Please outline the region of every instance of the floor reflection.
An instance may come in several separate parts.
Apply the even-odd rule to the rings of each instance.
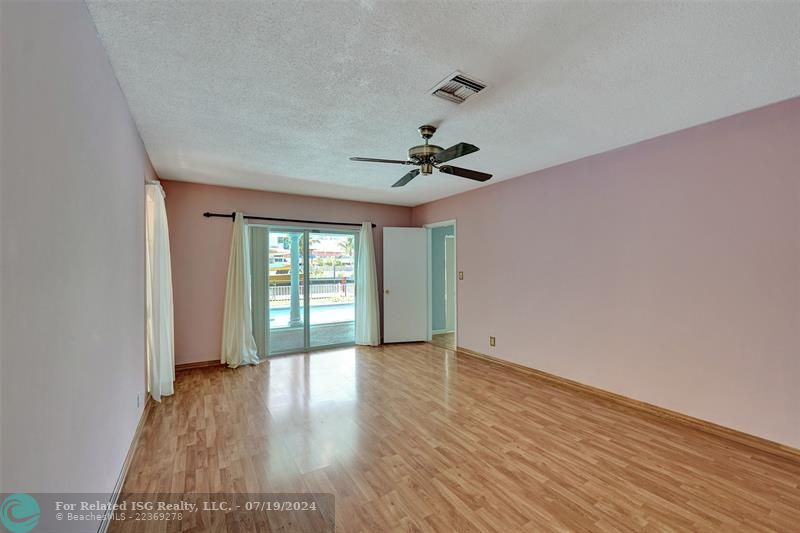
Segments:
[[[275,445],[285,446],[301,472],[306,472],[329,465],[336,461],[348,461],[357,448],[358,426],[354,420],[355,406],[358,399],[356,353],[354,347],[337,350],[278,357],[268,360],[269,370],[268,378],[265,383],[267,407],[270,415],[269,430],[273,435],[281,435],[281,442]],[[269,454],[281,462],[277,454]]]

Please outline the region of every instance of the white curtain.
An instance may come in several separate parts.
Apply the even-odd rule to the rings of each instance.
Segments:
[[[242,214],[237,212],[234,219],[227,278],[221,353],[221,363],[233,368],[243,365],[259,363],[258,350],[253,334],[251,307],[251,265],[250,260],[249,233]]]
[[[372,222],[364,222],[360,230],[356,266],[355,321],[355,344],[376,346],[380,344],[380,312],[378,294],[378,286],[372,230]]]
[[[168,226],[164,199],[165,195],[159,183],[145,185],[146,198],[145,209],[146,223],[145,227],[146,245],[146,342],[148,390],[153,399],[160,402],[162,396],[173,395],[174,369],[173,319],[173,300]]]

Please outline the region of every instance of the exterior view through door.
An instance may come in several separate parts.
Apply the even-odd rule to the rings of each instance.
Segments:
[[[267,231],[251,233],[254,279],[253,302],[255,336],[261,330],[267,335],[268,355],[306,351],[319,348],[353,344],[355,331],[355,265],[357,232],[345,230],[333,230],[319,231],[305,228],[267,227]],[[259,286],[267,288],[259,291]]]

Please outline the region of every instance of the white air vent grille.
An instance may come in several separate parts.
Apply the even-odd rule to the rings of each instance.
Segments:
[[[432,95],[460,104],[486,88],[486,84],[473,78],[471,78],[460,72],[456,71],[434,87],[431,91]]]

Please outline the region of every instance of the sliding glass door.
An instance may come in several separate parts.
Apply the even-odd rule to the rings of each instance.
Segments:
[[[310,294],[309,346],[313,348],[354,342],[355,296],[355,236],[351,233],[312,233],[309,238]]]
[[[268,341],[270,354],[303,351],[306,346],[306,307],[304,265],[304,252],[306,236],[304,231],[269,231],[269,258],[268,281],[269,293],[268,308],[269,332]]]
[[[257,339],[260,351],[265,351],[270,355],[298,352],[325,347],[350,344],[354,343],[355,297],[355,233],[347,231],[319,231],[301,228],[260,227],[263,233],[252,232],[253,270],[254,275],[253,302],[254,334],[263,331],[263,340]],[[267,290],[258,290],[264,280]]]

